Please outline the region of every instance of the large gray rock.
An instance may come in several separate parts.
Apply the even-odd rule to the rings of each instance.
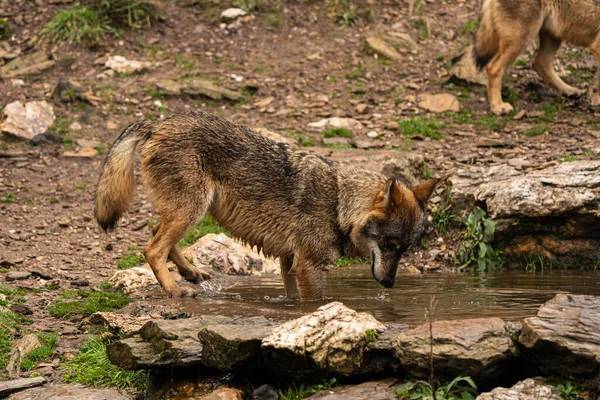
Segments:
[[[42,385],[46,383],[46,379],[42,377],[34,377],[30,378],[22,378],[4,381],[0,381],[0,398],[12,393],[25,389],[35,387]]]
[[[139,267],[134,267],[129,269],[116,271],[108,281],[114,289],[116,289],[128,294],[147,289],[152,286],[159,285],[158,281],[148,265],[146,265]]]
[[[544,373],[576,378],[594,386],[600,383],[600,297],[592,296],[565,294],[561,293],[541,306],[536,317],[526,318],[523,322],[523,327],[518,341],[525,349],[525,353],[531,362],[540,368]]]
[[[261,256],[257,252],[235,240],[223,234],[209,234],[204,236],[183,251],[184,256],[193,260],[194,265],[205,269],[210,268],[231,275],[260,275],[266,273],[279,273],[280,269],[278,260]]]
[[[310,374],[316,371],[324,371],[343,376],[350,376],[360,373],[363,365],[363,355],[369,339],[385,331],[386,327],[369,314],[357,312],[348,308],[339,302],[333,302],[319,308],[313,313],[288,322],[274,329],[272,333],[261,342],[266,361],[273,372],[294,375]]]
[[[475,400],[557,400],[561,399],[556,390],[553,386],[542,383],[539,379],[529,379],[519,382],[510,388],[496,388],[490,392],[480,394]]]
[[[320,391],[307,399],[316,400],[393,400],[397,399],[396,390],[397,378],[378,381],[367,382],[357,385],[340,386],[329,390],[324,390]]]
[[[504,373],[503,369],[507,367],[515,359],[516,349],[508,333],[505,322],[499,318],[475,319],[432,322],[433,336],[433,366],[437,378],[452,379],[457,376],[469,376],[478,381],[488,381]],[[416,328],[405,331],[396,336],[394,345],[397,357],[403,369],[413,376],[425,379],[429,373],[430,351],[430,324],[424,324]]]
[[[423,176],[424,170],[424,159],[422,155],[391,150],[335,150],[324,148],[308,148],[307,150],[312,153],[327,157],[332,160],[348,164],[358,168],[365,169],[377,172],[389,177],[393,177],[398,179],[409,186],[413,186],[419,183],[419,178]]]
[[[485,204],[487,210],[496,223],[496,240],[508,242],[506,254],[519,256],[531,254],[553,258],[557,256],[583,256],[594,262],[600,255],[600,161],[580,161],[561,164],[557,166],[525,173],[508,165],[502,165],[489,167],[474,166],[457,170],[449,181],[452,185],[452,197],[456,213],[470,212],[476,202]]]
[[[40,388],[35,388],[22,391],[9,396],[7,400],[94,400],[132,400],[136,397],[126,392],[112,389],[107,389],[91,388],[73,384],[58,384],[60,385],[47,386]]]
[[[34,136],[45,133],[49,127],[53,124],[55,118],[52,105],[44,101],[34,101],[24,104],[19,101],[16,101],[9,104],[4,108],[2,120],[0,123],[0,131],[25,139],[32,139]]]
[[[449,72],[450,81],[473,83],[485,86],[487,85],[487,75],[485,70],[479,71],[476,66],[473,54],[473,45],[470,45],[463,51],[451,58],[452,66]]]

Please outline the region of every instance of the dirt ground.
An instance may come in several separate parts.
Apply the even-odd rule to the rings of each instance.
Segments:
[[[494,165],[517,159],[524,169],[582,159],[600,159],[600,130],[597,110],[590,109],[586,97],[576,100],[562,99],[545,86],[531,68],[531,54],[524,54],[505,78],[505,94],[517,109],[529,112],[522,120],[488,115],[485,87],[447,82],[450,58],[473,41],[473,23],[478,19],[476,0],[417,2],[412,16],[405,1],[367,1],[363,6],[370,11],[349,26],[341,25],[335,12],[322,1],[282,1],[280,10],[252,13],[233,30],[221,27],[214,10],[201,7],[201,2],[160,2],[161,20],[139,30],[126,30],[94,50],[81,45],[55,44],[35,41],[44,25],[69,1],[0,0],[0,16],[17,25],[20,32],[9,41],[10,47],[25,54],[41,48],[51,51],[57,65],[41,74],[22,77],[22,85],[12,79],[0,80],[0,108],[14,101],[46,100],[54,106],[56,120],[53,131],[70,139],[62,143],[33,145],[4,135],[0,141],[0,253],[1,271],[34,271],[31,279],[7,282],[0,276],[2,286],[28,288],[25,305],[34,311],[30,331],[55,329],[67,335],[76,333],[76,323],[49,317],[46,309],[62,290],[77,288],[70,283],[86,279],[91,287],[107,280],[117,268],[117,262],[126,254],[138,254],[151,235],[148,223],[157,219],[143,192],[139,191],[131,208],[114,234],[103,234],[93,220],[93,196],[102,160],[100,153],[90,158],[64,157],[65,152],[79,149],[81,139],[98,141],[101,154],[127,125],[143,117],[161,118],[183,110],[204,110],[255,128],[266,128],[303,143],[319,145],[322,135],[307,131],[307,124],[331,116],[356,118],[380,136],[376,139],[361,136],[370,146],[419,153],[426,159],[428,174],[441,176],[468,164]],[[163,78],[181,79],[199,76],[245,95],[245,101],[213,100],[198,96],[162,96],[153,84]],[[597,66],[590,53],[564,46],[554,64],[566,81],[578,87],[590,88]],[[401,27],[410,34],[418,46],[412,49],[400,49],[401,62],[376,58],[366,45],[366,39]],[[105,69],[95,61],[109,54],[153,63],[145,73],[97,78]],[[415,96],[422,93],[451,93],[460,99],[461,112],[429,115],[415,105]],[[61,77],[79,80],[98,99],[95,104],[61,101],[53,93]],[[419,133],[407,137],[398,130],[398,121],[412,118],[429,118],[443,135],[437,140]],[[431,232],[428,250],[418,249],[406,259],[407,264],[435,264],[429,252],[436,249],[446,252],[456,239],[451,236],[440,240]],[[483,138],[497,141],[493,147],[477,142]]]

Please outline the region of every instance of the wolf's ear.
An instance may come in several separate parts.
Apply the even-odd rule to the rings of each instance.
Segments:
[[[413,192],[416,198],[423,207],[425,206],[435,187],[437,183],[437,179],[433,178],[411,189]]]
[[[376,205],[379,208],[384,209],[389,207],[392,205],[396,206],[401,203],[402,197],[402,193],[396,179],[390,177],[386,182],[382,191],[377,200]]]

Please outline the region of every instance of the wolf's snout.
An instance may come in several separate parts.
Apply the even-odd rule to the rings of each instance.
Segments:
[[[395,279],[393,278],[386,278],[377,281],[384,287],[387,288],[391,288],[393,287],[395,283]]]

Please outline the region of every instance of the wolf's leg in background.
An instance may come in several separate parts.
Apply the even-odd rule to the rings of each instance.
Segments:
[[[600,106],[600,39],[597,39],[589,48],[596,57],[598,65],[598,70],[595,81],[593,86],[590,90],[590,102],[592,106]]]
[[[295,276],[290,275],[290,271],[293,265],[293,257],[280,257],[280,264],[281,272],[284,283],[286,294],[287,297],[291,299],[298,299],[299,297],[297,282]]]
[[[183,278],[190,282],[195,283],[212,278],[210,274],[203,269],[195,266],[190,263],[183,255],[177,244],[171,248],[168,257],[177,267],[179,272]],[[160,222],[153,227],[152,231],[153,237],[158,231],[160,226]]]
[[[582,95],[584,91],[571,86],[567,84],[558,76],[553,67],[553,62],[556,54],[562,43],[561,39],[542,29],[539,34],[540,44],[538,52],[534,62],[533,66],[536,71],[544,81],[548,85],[561,94],[569,97]]]
[[[194,290],[188,287],[179,287],[169,272],[166,262],[170,252],[177,244],[191,226],[194,220],[191,218],[196,216],[195,210],[187,210],[173,206],[170,210],[160,210],[161,221],[155,235],[149,244],[145,247],[144,254],[156,277],[159,282],[168,295],[172,297],[185,296],[190,296],[195,294]]]
[[[322,267],[316,263],[312,262],[301,255],[295,255],[292,268],[289,272],[295,277],[297,285],[299,297],[301,301],[317,301],[322,300],[324,293],[322,279]]]
[[[513,26],[509,27],[503,27],[499,32],[499,50],[486,67],[488,78],[488,95],[491,112],[497,115],[509,114],[514,108],[508,103],[503,102],[501,93],[502,85],[502,79],[507,70],[514,62],[525,46],[524,33],[520,32],[519,26]],[[514,33],[508,32],[513,29],[518,29]]]

